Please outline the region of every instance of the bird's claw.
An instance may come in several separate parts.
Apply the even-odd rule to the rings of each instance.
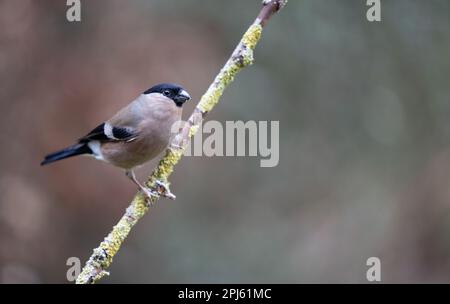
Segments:
[[[176,199],[176,197],[170,190],[167,184],[164,183],[158,180],[155,183],[157,187],[156,186],[157,190],[156,190],[158,194],[164,197],[174,200]]]
[[[148,188],[143,188],[145,187],[141,188],[141,192],[144,194],[147,205],[152,206],[154,205],[154,201],[151,199],[154,197],[156,198],[160,196],[155,192],[152,190]]]
[[[161,197],[165,197],[174,200],[176,199],[176,197],[170,190],[168,186],[164,183],[158,180],[155,183],[155,187],[153,188],[142,188],[142,190],[147,197],[147,198],[150,202],[151,206],[153,203],[152,197],[158,198]]]

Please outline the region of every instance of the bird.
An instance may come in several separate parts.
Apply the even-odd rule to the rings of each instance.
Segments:
[[[137,179],[135,175],[135,169],[154,158],[166,149],[172,137],[172,126],[181,120],[183,104],[192,98],[187,91],[179,85],[171,83],[162,83],[154,86],[145,91],[129,104],[120,110],[110,119],[102,123],[69,147],[47,155],[41,163],[41,167],[57,161],[80,155],[90,156],[125,170],[127,177],[149,198],[162,195],[174,199],[175,197],[164,183],[156,181],[159,191],[143,186]]]

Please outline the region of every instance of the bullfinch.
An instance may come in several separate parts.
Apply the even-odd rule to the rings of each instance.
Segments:
[[[143,93],[128,105],[122,109],[110,119],[99,125],[86,135],[78,140],[76,144],[46,156],[40,165],[46,165],[60,160],[79,155],[87,155],[106,162],[125,170],[127,175],[147,197],[156,196],[162,193],[169,198],[174,198],[166,186],[158,180],[157,185],[162,187],[163,191],[158,192],[142,185],[136,178],[134,169],[155,157],[167,147],[172,136],[172,125],[181,120],[183,104],[191,98],[187,91],[177,84],[163,83],[154,86]]]

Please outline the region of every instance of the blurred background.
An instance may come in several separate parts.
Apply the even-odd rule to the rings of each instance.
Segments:
[[[280,120],[280,163],[275,168],[260,168],[258,157],[185,157],[177,167],[170,181],[177,201],[161,200],[132,231],[102,283],[365,283],[368,257],[380,257],[383,282],[412,283],[450,282],[450,2],[445,0],[408,0],[382,1],[382,22],[367,22],[365,0],[291,0],[283,11],[270,22],[255,53],[256,63],[238,75],[208,119],[223,121]],[[72,143],[155,83],[166,81],[181,83],[195,99],[183,111],[186,118],[259,11],[261,1],[210,1],[114,0],[82,1],[82,22],[69,23],[66,19],[66,1],[0,0],[0,144],[0,283],[66,283],[66,259],[78,256],[83,263],[124,212],[136,189],[120,170],[87,158],[75,158],[46,167],[38,166],[44,155]],[[154,165],[155,161],[138,172],[143,179]]]

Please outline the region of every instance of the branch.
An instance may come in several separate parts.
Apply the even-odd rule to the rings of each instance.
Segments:
[[[288,0],[264,0],[262,8],[255,21],[249,28],[226,63],[201,99],[185,125],[172,141],[166,150],[165,155],[161,160],[148,179],[146,185],[151,188],[155,187],[155,182],[158,180],[166,183],[175,166],[181,158],[191,137],[195,135],[207,113],[211,111],[218,102],[226,87],[231,83],[238,72],[245,67],[253,63],[253,51],[260,39],[263,28],[271,17],[285,5]],[[144,196],[139,192],[135,197],[120,220],[110,233],[98,247],[94,249],[92,254],[76,281],[77,284],[90,284],[96,282],[109,273],[104,271],[109,267],[124,241],[133,227],[147,212],[152,204],[156,203],[158,197],[152,197],[149,205]]]

